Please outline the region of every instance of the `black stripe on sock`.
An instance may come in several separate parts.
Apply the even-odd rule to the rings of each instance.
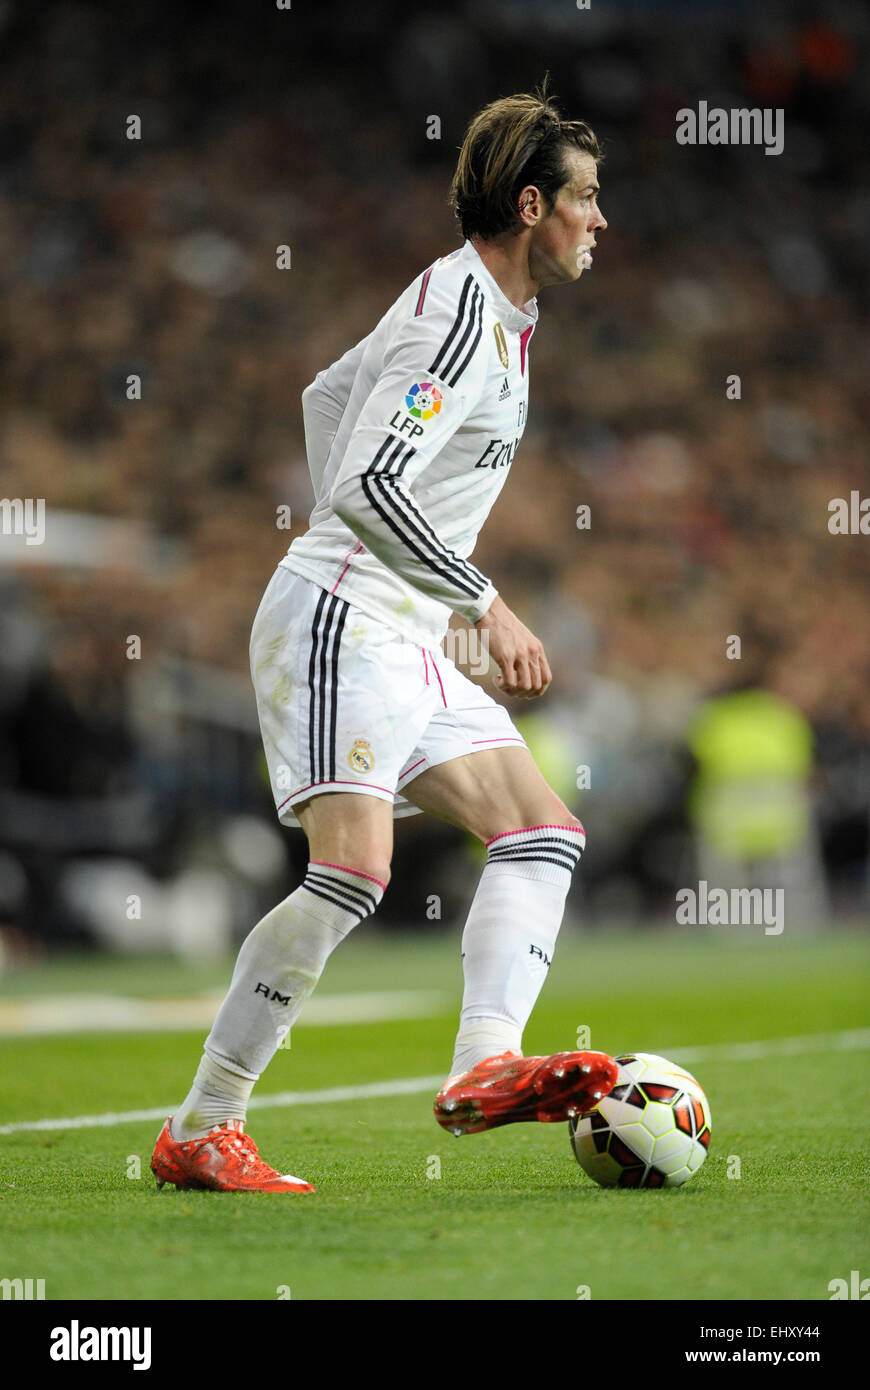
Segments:
[[[365,909],[358,906],[352,907],[331,893],[314,886],[306,881],[303,885],[308,891],[340,908],[361,921],[369,914]]]
[[[494,863],[515,862],[546,862],[553,863],[569,871],[573,871],[579,861],[579,854],[576,859],[571,859],[564,856],[560,856],[558,852],[530,852],[525,853],[519,852],[512,854],[491,858],[490,862]]]
[[[331,888],[337,893],[343,894],[354,906],[365,907],[370,911],[374,911],[378,903],[378,899],[372,891],[349,884],[343,879],[337,879],[331,875],[309,870],[302,886],[308,886],[309,882],[314,882],[325,888]]]
[[[581,857],[585,846],[559,836],[541,836],[524,840],[516,840],[511,844],[491,847],[488,851],[488,858],[493,862],[544,859],[550,862],[561,863],[564,867],[574,870]]]
[[[535,835],[537,836],[521,839],[513,836],[510,843],[493,843],[490,848],[489,853],[496,853],[504,849],[524,848],[539,845],[562,845],[571,850],[583,849],[583,845],[576,840],[562,835]]]
[[[546,848],[571,855],[581,853],[585,846],[557,838],[547,838],[532,842],[521,842],[508,845],[495,846],[489,850],[490,854],[497,856],[518,851],[533,851],[539,848]]]

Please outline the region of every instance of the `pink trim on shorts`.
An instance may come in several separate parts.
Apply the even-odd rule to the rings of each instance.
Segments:
[[[496,739],[478,740],[471,741],[473,745],[476,745],[486,743],[497,743],[516,742],[524,744],[525,740],[519,737],[517,739],[510,736],[505,736]]]
[[[328,867],[332,867],[342,871],[352,873],[367,879],[376,883],[386,891],[387,885],[373,875],[342,865],[334,864],[329,861],[312,861],[310,863],[317,864]]]
[[[345,558],[346,563],[339,577],[330,592],[333,596],[342,581],[346,572],[349,567],[349,561],[353,554],[358,553],[363,550],[362,544],[358,542],[356,549],[349,551]]]
[[[399,780],[402,781],[417,767],[422,763],[426,762],[426,756],[424,756],[414,764],[405,772],[401,774]]]
[[[425,682],[428,686],[430,683],[426,650],[421,648],[422,656],[423,654],[425,677]]]
[[[504,832],[503,831],[484,842],[487,847],[496,840],[505,836],[521,833],[526,833],[529,831],[553,828],[566,830],[585,834],[582,825],[579,827],[549,824],[521,828]]]
[[[390,797],[394,796],[394,792],[377,784],[361,783],[347,779],[342,780],[336,779],[324,780],[326,781],[312,783],[296,790],[277,807],[278,812],[295,797],[315,786],[350,785],[360,787],[369,787],[387,793]]]
[[[433,666],[436,674],[441,692],[444,708],[447,709],[447,703],[442,682],[433,651],[429,648],[429,656],[431,657]]]

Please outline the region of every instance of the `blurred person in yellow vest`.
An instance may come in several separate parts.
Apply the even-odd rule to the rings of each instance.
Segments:
[[[686,738],[697,767],[689,792],[688,810],[695,837],[699,877],[711,888],[784,888],[786,925],[817,927],[825,916],[825,896],[818,837],[810,794],[814,749],[813,731],[800,710],[780,696],[762,688],[741,688],[704,700],[690,722]]]

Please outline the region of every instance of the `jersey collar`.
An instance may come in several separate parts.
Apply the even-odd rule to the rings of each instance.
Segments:
[[[537,299],[533,298],[526,302],[520,310],[510,302],[489,271],[470,240],[466,240],[461,254],[468,259],[472,272],[483,288],[487,299],[503,326],[521,333],[534,326],[538,317]]]

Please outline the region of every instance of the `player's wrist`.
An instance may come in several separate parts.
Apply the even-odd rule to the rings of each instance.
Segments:
[[[496,591],[491,602],[481,616],[474,621],[474,626],[480,630],[490,627],[501,619],[507,611],[507,606]]]

